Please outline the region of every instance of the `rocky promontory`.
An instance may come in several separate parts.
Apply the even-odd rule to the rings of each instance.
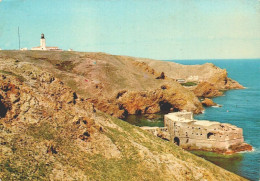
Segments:
[[[138,59],[138,61],[147,63],[151,67],[158,72],[162,71],[169,77],[176,80],[182,79],[188,82],[192,82],[196,83],[196,86],[190,87],[189,86],[189,90],[192,90],[196,96],[201,97],[214,97],[219,96],[223,94],[222,90],[239,89],[245,88],[236,81],[229,78],[226,70],[218,67],[211,63],[207,63],[202,65],[184,65],[172,62],[161,61],[157,61],[148,59]]]
[[[212,106],[216,106],[217,104],[215,102],[214,103],[212,99],[206,98],[202,101],[202,103],[203,105],[208,107]]]
[[[171,143],[162,140],[140,129],[110,115],[119,117],[125,114],[134,114],[156,112],[162,109],[171,110],[188,110],[199,113],[203,107],[194,93],[186,89],[166,74],[163,77],[161,72],[152,68],[146,63],[136,63],[136,58],[109,55],[100,53],[61,52],[41,51],[0,51],[0,142],[1,146],[0,175],[1,180],[173,180],[246,180],[205,160],[187,152]]]

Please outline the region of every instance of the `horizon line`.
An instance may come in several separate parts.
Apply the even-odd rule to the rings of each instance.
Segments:
[[[194,61],[198,61],[198,60],[202,61],[219,60],[255,60],[259,59],[260,61],[260,57],[254,58],[203,58],[187,59],[160,59],[152,58],[142,57],[130,55],[113,54],[105,52],[95,51],[85,51],[73,50],[73,52],[91,53],[103,53],[112,55],[121,56],[128,56],[138,58],[150,59],[164,61],[189,61],[187,60]],[[29,50],[9,49],[0,49],[0,51],[34,51],[36,50],[27,49]],[[62,49],[61,50],[66,52],[67,51],[69,50]]]
[[[210,58],[206,59],[202,58],[203,59],[196,59],[198,58],[194,59],[160,59],[163,61],[187,61],[189,60],[194,61],[201,60],[199,61],[203,60],[207,61],[207,60],[211,61],[209,60],[252,60],[259,59],[260,61],[260,57],[258,58]]]

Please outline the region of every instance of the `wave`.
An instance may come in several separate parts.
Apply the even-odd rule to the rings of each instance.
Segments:
[[[223,106],[218,104],[214,106],[211,107],[215,108],[219,108]]]

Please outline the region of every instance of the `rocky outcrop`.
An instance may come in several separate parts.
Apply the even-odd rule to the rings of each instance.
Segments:
[[[207,107],[214,106],[218,105],[212,101],[214,100],[207,98],[205,98],[202,102],[203,105]]]
[[[164,72],[169,78],[178,79],[182,79],[193,82],[193,81],[199,83],[197,87],[194,92],[197,96],[208,97],[213,97],[217,96],[222,95],[221,90],[238,89],[243,89],[244,87],[237,82],[229,78],[228,79],[228,74],[226,70],[218,67],[211,63],[207,63],[203,65],[183,65],[172,62],[160,61],[151,60],[147,59],[137,59],[137,61],[144,62],[146,63],[156,71],[159,72]],[[195,88],[187,88],[192,90]],[[196,80],[193,78],[196,77]]]
[[[225,153],[228,154],[233,154],[239,152],[248,151],[252,151],[253,149],[254,148],[250,145],[246,143],[241,143],[243,144],[231,146],[227,152]]]
[[[193,93],[185,89],[172,79],[167,77],[164,72],[158,72],[143,62],[136,61],[136,59],[131,57],[119,57],[107,55],[100,55],[100,57],[91,57],[92,61],[96,61],[96,66],[91,66],[83,61],[78,63],[78,64],[73,70],[74,73],[81,74],[88,74],[89,78],[87,83],[83,84],[85,85],[79,88],[86,93],[92,96],[88,100],[92,103],[100,110],[116,117],[122,118],[128,114],[144,114],[157,113],[164,109],[168,111],[179,110],[187,110],[192,111],[195,113],[200,113],[203,109],[201,104]],[[84,80],[76,78],[76,84],[80,85]],[[96,85],[97,81],[102,84],[102,86]],[[82,69],[85,65],[86,69]]]
[[[89,101],[95,105],[98,109],[111,115],[117,117],[122,118],[129,114],[152,114],[160,112],[167,112],[185,110],[191,111],[195,113],[201,113],[203,109],[201,104],[198,99],[193,96],[190,92],[184,91],[180,91],[172,87],[166,86],[161,86],[163,87],[158,89],[147,91],[119,91],[115,99],[104,100],[96,99],[89,99]]]
[[[223,95],[223,92],[222,92],[214,86],[214,84],[207,82],[203,82],[199,84],[198,84],[194,90],[193,91],[196,96],[201,97],[214,97]]]
[[[245,88],[236,81],[229,78],[228,79],[228,74],[226,70],[227,69],[223,69],[217,68],[218,70],[217,72],[212,75],[212,76],[208,78],[207,82],[213,84],[216,89],[221,90],[237,89],[241,89]],[[212,64],[213,67],[217,67],[215,66]]]
[[[189,96],[192,97],[188,92],[182,92],[177,90],[179,89],[170,88],[170,87],[166,89],[157,89],[153,91],[132,92],[128,92],[126,93],[118,99],[118,102],[121,108],[125,110],[129,114],[152,114],[160,112],[169,112],[183,110],[188,110],[192,111],[196,113],[200,113],[202,110],[202,108],[200,104],[196,99],[194,100],[188,98]]]

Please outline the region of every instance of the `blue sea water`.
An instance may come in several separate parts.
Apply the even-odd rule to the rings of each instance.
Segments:
[[[188,65],[203,64],[207,62],[213,63],[219,67],[227,69],[228,76],[243,85],[247,89],[226,91],[223,96],[214,98],[213,101],[223,106],[219,108],[210,107],[206,109],[204,114],[196,115],[195,119],[203,119],[222,122],[225,123],[230,123],[239,127],[243,128],[243,132],[245,141],[253,146],[254,150],[253,152],[242,153],[232,156],[218,158],[215,156],[202,156],[205,158],[222,167],[246,178],[256,181],[260,180],[260,81],[260,59],[241,59],[237,60],[190,60],[172,61],[174,62]]]

